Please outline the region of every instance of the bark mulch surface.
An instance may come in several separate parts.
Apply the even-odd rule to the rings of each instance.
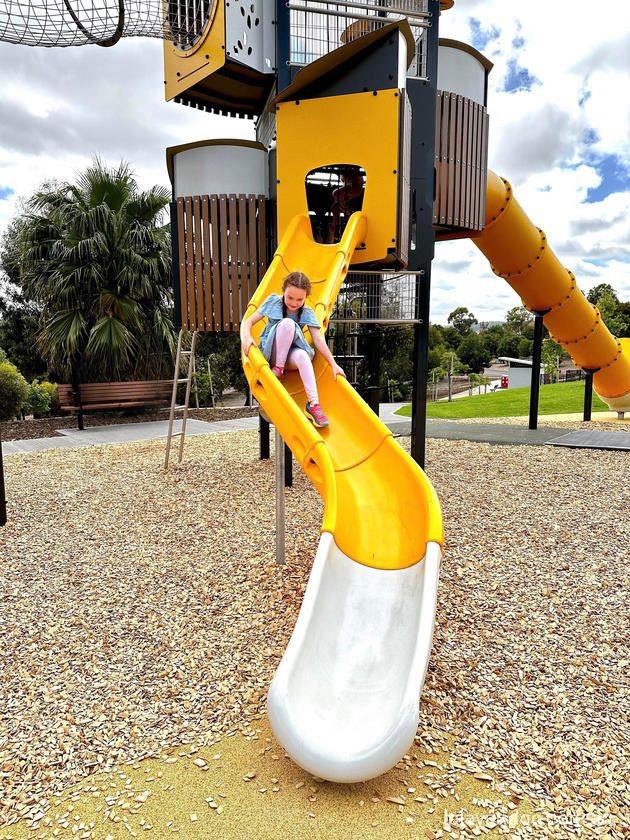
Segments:
[[[321,784],[295,767],[269,733],[263,711],[267,689],[295,623],[317,545],[322,501],[298,469],[287,495],[287,565],[274,565],[274,462],[258,460],[258,433],[236,432],[190,438],[182,466],[162,470],[163,444],[157,441],[20,454],[5,457],[9,521],[0,532],[0,669],[0,837],[117,840],[131,836],[268,840],[272,837],[373,840],[491,836],[626,839],[630,834],[630,802],[629,465],[627,453],[540,447],[499,447],[461,441],[429,440],[427,467],[444,509],[446,538],[431,659],[420,703],[420,726],[409,754],[389,773],[363,787]]]

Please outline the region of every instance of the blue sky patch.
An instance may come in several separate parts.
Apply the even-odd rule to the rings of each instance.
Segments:
[[[527,91],[531,90],[536,85],[540,85],[541,82],[525,68],[520,66],[515,58],[508,59],[508,68],[504,80],[502,89],[506,92]]]
[[[585,162],[594,168],[601,178],[601,182],[597,187],[588,189],[585,203],[593,203],[601,201],[612,193],[630,191],[630,171],[620,158],[616,154],[598,155],[593,154]]]
[[[476,49],[483,52],[491,41],[497,39],[501,33],[500,29],[494,26],[484,28],[479,20],[475,18],[469,18],[469,24],[471,35],[471,43]]]
[[[592,264],[598,267],[605,267],[609,264],[609,260],[599,259],[584,259],[585,262]]]
[[[15,190],[7,186],[0,185],[0,200],[5,200],[15,193]]]

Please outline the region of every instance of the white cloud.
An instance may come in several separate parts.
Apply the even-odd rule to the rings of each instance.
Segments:
[[[630,301],[630,188],[621,186],[597,203],[585,203],[590,190],[597,189],[606,173],[600,166],[601,159],[613,157],[620,167],[630,166],[630,37],[619,23],[627,18],[627,0],[608,0],[604,13],[594,13],[592,2],[575,0],[571,4],[536,0],[521,5],[500,0],[456,0],[454,8],[440,15],[440,35],[470,43],[472,18],[478,22],[477,31],[493,34],[482,50],[495,64],[490,74],[488,107],[490,115],[489,166],[512,182],[516,197],[534,223],[544,229],[560,261],[576,273],[580,286],[587,289],[599,282],[610,282],[622,298]],[[158,183],[168,187],[164,147],[205,137],[253,137],[251,122],[217,117],[163,101],[162,42],[128,39],[109,49],[85,47],[60,50],[0,45],[0,185],[16,191],[0,203],[0,231],[13,215],[19,195],[28,196],[45,177],[70,178],[97,153],[113,165],[126,158],[135,170],[142,188]],[[486,260],[469,241],[438,242],[432,275],[432,320],[446,323],[447,314],[459,305],[468,306],[480,320],[500,320],[508,309],[520,302],[516,294],[491,272]],[[540,83],[511,94],[503,90],[510,60]]]

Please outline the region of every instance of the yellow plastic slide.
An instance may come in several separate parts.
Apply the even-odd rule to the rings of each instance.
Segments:
[[[321,531],[332,533],[338,548],[348,557],[362,564],[380,569],[404,569],[424,558],[427,542],[443,543],[442,515],[437,495],[424,473],[393,438],[392,434],[343,378],[334,379],[327,363],[317,353],[314,364],[321,404],[330,421],[330,427],[316,429],[304,414],[306,398],[298,372],[288,372],[282,384],[276,379],[259,349],[253,346],[242,363],[253,395],[269,417],[324,500],[325,508]],[[340,244],[328,245],[314,242],[308,216],[297,216],[292,220],[267,272],[249,304],[244,317],[249,317],[272,292],[280,293],[283,278],[292,271],[303,271],[312,280],[312,295],[308,300],[325,331],[337,295],[355,248],[365,237],[367,218],[356,212],[349,221]],[[265,323],[264,319],[254,327],[252,334],[257,340]]]
[[[489,170],[487,184],[485,230],[472,240],[489,260],[494,273],[505,279],[520,296],[524,305],[532,311],[546,312],[543,320],[554,340],[564,347],[578,366],[594,372],[593,383],[596,393],[611,409],[620,413],[630,411],[630,338],[615,339],[602,320],[599,310],[588,301],[577,286],[574,275],[560,263],[547,243],[545,234],[531,222],[513,196],[510,184]]]
[[[320,493],[325,503],[321,536],[297,622],[271,685],[267,701],[268,718],[278,740],[298,765],[315,775],[335,782],[350,783],[376,777],[395,765],[409,749],[418,727],[419,702],[432,644],[443,537],[442,515],[435,491],[420,468],[393,439],[390,432],[340,375],[335,382],[330,367],[317,353],[314,363],[321,403],[330,420],[329,428],[315,429],[303,412],[307,400],[297,373],[289,373],[283,384],[277,380],[257,347],[252,347],[242,362],[253,393]],[[249,317],[272,292],[280,293],[283,278],[293,270],[304,271],[314,286],[309,300],[324,330],[356,245],[366,240],[367,216],[356,212],[350,219],[339,245],[314,243],[308,215],[297,215],[290,223],[268,271],[245,313]],[[254,338],[260,336],[263,320],[254,329]]]

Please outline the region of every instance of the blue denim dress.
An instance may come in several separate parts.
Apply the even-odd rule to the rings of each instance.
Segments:
[[[272,293],[259,308],[258,312],[267,318],[267,323],[260,337],[259,348],[268,362],[271,357],[276,328],[283,318],[283,303],[282,296]],[[315,356],[315,349],[307,342],[302,329],[305,326],[317,328],[322,328],[312,308],[305,304],[298,323],[298,314],[287,313],[286,317],[291,318],[295,323],[295,335],[291,347],[297,347],[306,351],[311,359]]]

